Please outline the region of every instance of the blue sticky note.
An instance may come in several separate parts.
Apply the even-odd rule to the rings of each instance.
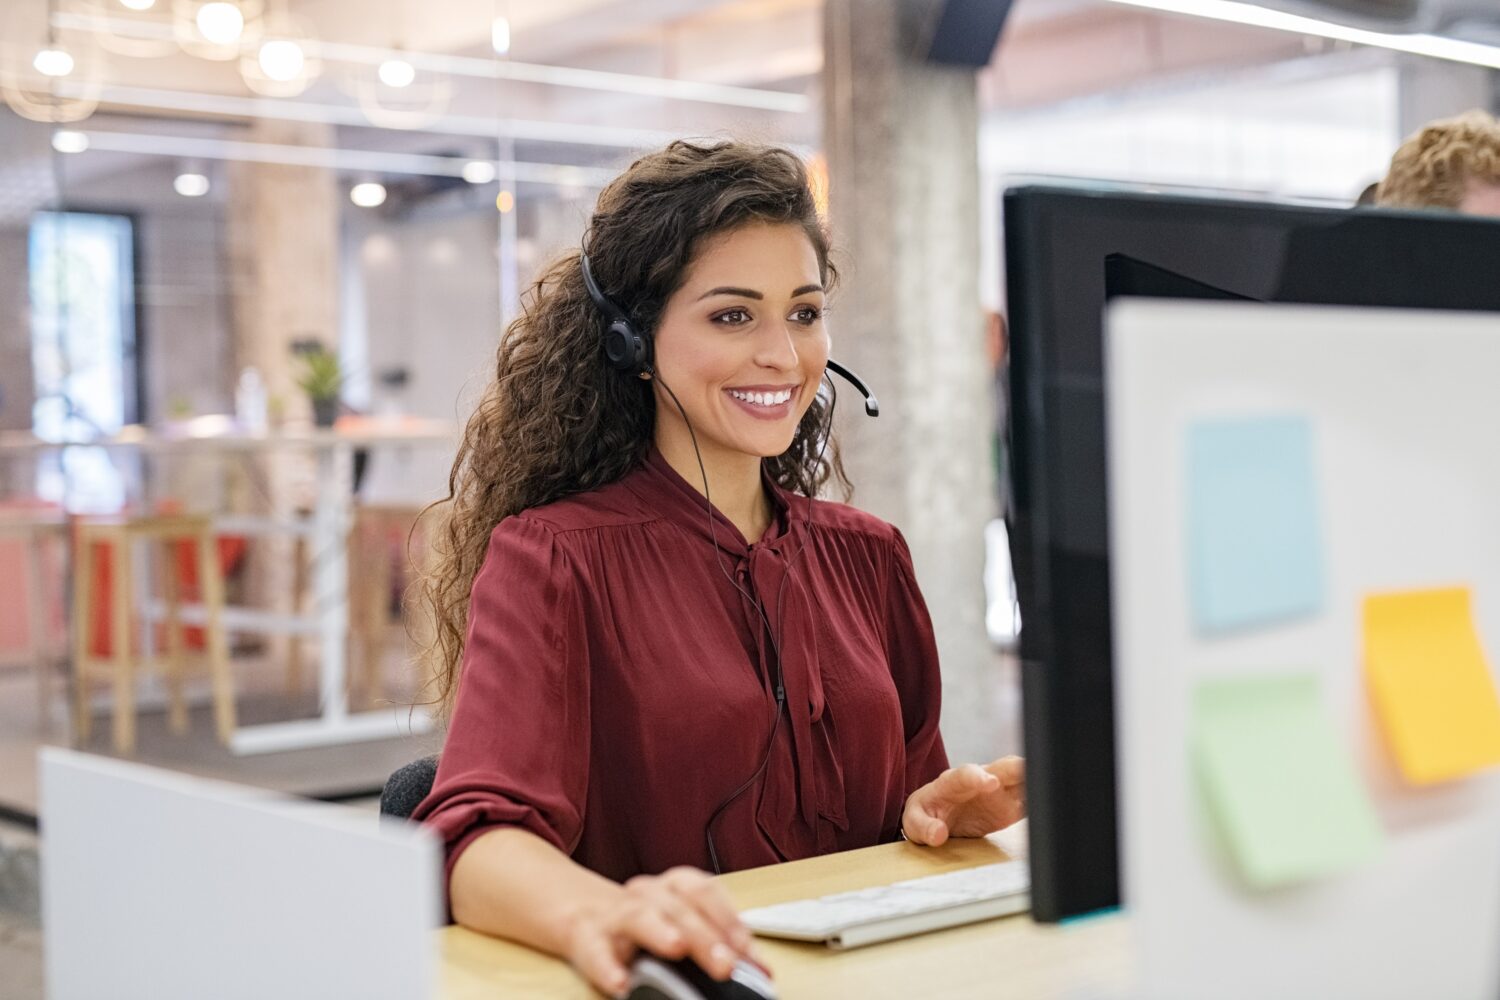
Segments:
[[[1198,420],[1189,427],[1187,447],[1187,519],[1190,598],[1194,623],[1199,632],[1216,632],[1253,627],[1317,613],[1322,607],[1323,571],[1311,426],[1300,416]]]

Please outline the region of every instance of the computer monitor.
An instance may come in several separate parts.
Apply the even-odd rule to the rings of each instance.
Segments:
[[[1494,278],[1500,255],[1500,222],[1450,214],[1339,209],[1142,193],[1093,187],[1027,186],[1008,190],[1004,199],[1011,389],[1011,548],[1023,624],[1020,635],[1034,917],[1049,922],[1113,906],[1120,902],[1118,854],[1101,329],[1104,303],[1115,295],[1500,311],[1500,282]]]

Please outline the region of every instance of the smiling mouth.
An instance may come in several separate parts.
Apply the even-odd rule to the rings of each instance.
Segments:
[[[775,392],[743,392],[738,390],[730,389],[726,390],[733,398],[752,405],[773,408],[786,403],[793,397],[795,390],[787,389]]]

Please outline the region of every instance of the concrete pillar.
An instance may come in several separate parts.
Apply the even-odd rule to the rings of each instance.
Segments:
[[[316,336],[331,349],[338,348],[338,291],[339,189],[333,172],[323,168],[236,162],[229,164],[229,253],[233,276],[233,333],[237,371],[248,364],[258,367],[271,395],[283,397],[288,418],[311,419],[310,405],[295,384],[297,372],[289,347],[294,340]],[[253,142],[330,147],[336,144],[332,129],[325,125],[257,120],[245,138]]]
[[[944,679],[943,732],[953,761],[991,760],[1000,745],[998,669],[984,626],[984,525],[998,510],[991,444],[994,409],[978,278],[980,236],[976,74],[971,70],[930,65],[913,58],[910,50],[933,0],[827,0],[824,12],[825,148],[828,156],[831,226],[844,277],[830,316],[835,356],[865,377],[881,401],[882,415],[874,421],[864,417],[857,394],[842,385],[839,423],[857,506],[893,522],[905,533],[935,626]]]
[[[259,369],[273,403],[288,420],[311,421],[311,405],[295,382],[300,370],[289,348],[294,340],[316,337],[332,350],[338,348],[338,267],[340,191],[334,172],[321,168],[242,162],[228,164],[228,254],[231,271],[231,322],[235,373],[250,364]],[[312,506],[316,486],[313,460],[305,453],[279,452],[233,483],[234,505],[284,518]],[[277,537],[253,544],[249,554],[248,604],[280,611],[290,610],[294,564],[291,538]],[[260,120],[249,126],[246,139],[253,142],[330,147],[336,144],[331,126]],[[272,645],[273,655],[280,655],[286,645],[282,641]],[[328,558],[314,551],[310,558]]]

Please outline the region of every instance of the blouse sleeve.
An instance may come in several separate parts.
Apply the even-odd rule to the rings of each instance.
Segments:
[[[938,655],[930,615],[917,583],[908,545],[901,533],[893,528],[895,533],[886,601],[886,634],[887,654],[902,708],[906,756],[906,795],[932,780],[948,767],[948,759],[939,729],[941,701],[941,682]]]
[[[460,853],[482,834],[503,825],[525,828],[570,854],[581,833],[588,778],[590,715],[589,677],[582,609],[575,573],[550,529],[515,515],[502,521],[492,533],[487,553],[472,589],[458,691],[432,791],[412,815],[437,831],[444,844],[448,877]]]

